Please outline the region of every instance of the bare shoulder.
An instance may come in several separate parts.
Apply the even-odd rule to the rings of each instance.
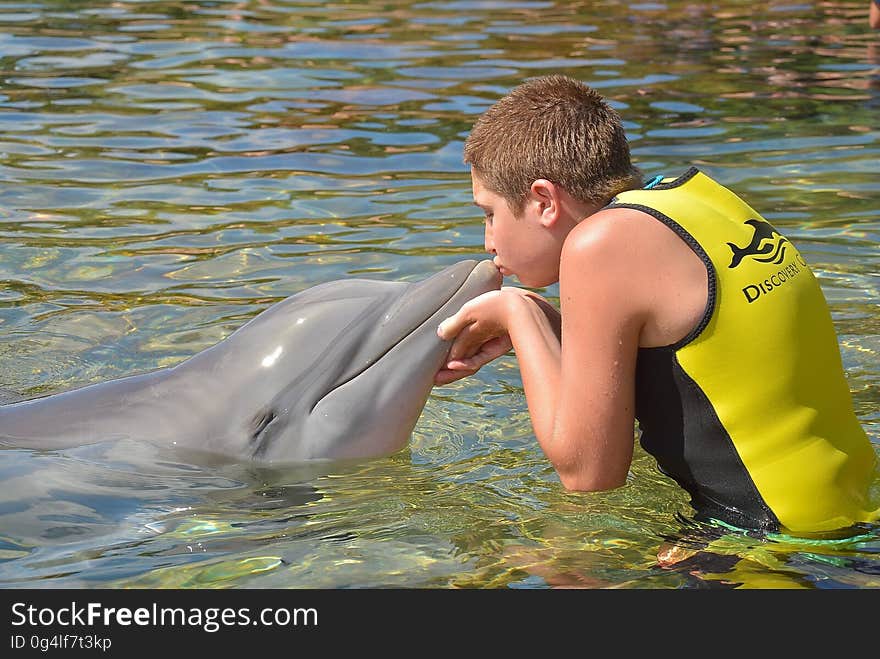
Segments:
[[[690,250],[677,235],[659,221],[644,212],[629,208],[611,208],[602,210],[584,219],[569,233],[563,246],[562,266],[569,262],[578,266],[601,271],[595,274],[607,273],[609,277],[616,276],[624,269],[628,274],[624,283],[636,281],[642,272],[651,277],[651,270],[666,262],[681,258],[682,252]]]
[[[564,244],[560,265],[560,293],[579,305],[590,303],[593,312],[606,313],[624,319],[638,319],[642,324],[639,340],[641,346],[668,345],[686,335],[702,317],[707,301],[707,270],[700,257],[672,229],[646,213],[630,208],[613,208],[602,210],[580,222],[569,234]]]
[[[617,208],[602,210],[582,220],[567,236],[563,246],[560,264],[560,292],[570,299],[589,298],[592,311],[599,311],[598,306],[612,306],[616,313],[632,314],[644,303],[638,294],[641,289],[642,272],[647,273],[647,268],[643,267],[646,242],[644,232],[654,229],[649,223],[657,221],[633,209]],[[576,306],[581,307],[587,300],[580,300]]]
[[[571,232],[567,238],[565,248],[573,252],[600,250],[604,251],[608,249],[630,251],[636,246],[653,242],[659,237],[662,238],[672,232],[660,222],[646,213],[632,208],[607,208],[599,211],[581,221]]]

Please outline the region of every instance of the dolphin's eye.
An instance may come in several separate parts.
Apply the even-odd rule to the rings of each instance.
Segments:
[[[256,415],[254,419],[255,424],[255,428],[252,435],[254,439],[267,427],[276,416],[274,412],[270,409],[266,409]]]
[[[255,445],[252,447],[253,455],[256,457],[262,454],[267,447],[269,435],[272,434],[264,432],[277,417],[275,411],[271,409],[264,409],[252,418],[251,429],[250,442]]]

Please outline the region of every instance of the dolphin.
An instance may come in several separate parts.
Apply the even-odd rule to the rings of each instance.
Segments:
[[[731,242],[726,243],[731,249],[733,256],[729,268],[736,268],[746,256],[753,256],[756,261],[763,263],[772,262],[778,264],[782,262],[785,252],[785,245],[788,241],[772,225],[765,221],[756,219],[749,219],[744,223],[752,226],[754,233],[752,238],[748,245],[742,248]],[[774,234],[780,237],[779,242],[772,242]],[[768,254],[771,256],[764,258],[757,258]]]
[[[19,448],[59,449],[112,440],[132,440],[261,463],[280,464],[316,460],[378,457],[396,452],[407,444],[433,386],[433,378],[448,353],[449,343],[436,336],[439,323],[477,295],[500,288],[502,276],[491,260],[462,260],[417,283],[352,278],[326,282],[306,289],[271,306],[218,343],[173,366],[0,406],[0,445]]]

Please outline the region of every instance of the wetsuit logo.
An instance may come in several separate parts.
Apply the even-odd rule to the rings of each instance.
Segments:
[[[733,243],[727,242],[734,256],[728,268],[736,268],[745,258],[751,256],[756,262],[781,264],[785,256],[786,246],[789,242],[774,227],[764,220],[750,219],[744,223],[751,225],[755,231],[748,245],[741,247]]]

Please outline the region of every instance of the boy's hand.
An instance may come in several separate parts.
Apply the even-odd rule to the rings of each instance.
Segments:
[[[453,342],[447,357],[446,363],[435,376],[435,385],[443,385],[473,374],[484,365],[508,352],[513,347],[506,326],[507,296],[522,294],[518,289],[505,287],[498,291],[490,291],[479,296],[463,305],[459,312],[443,321],[436,332],[441,339]]]

